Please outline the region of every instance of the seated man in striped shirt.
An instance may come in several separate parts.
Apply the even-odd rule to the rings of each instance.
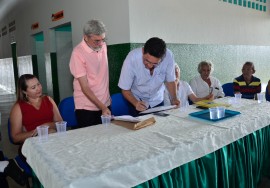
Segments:
[[[256,98],[256,94],[261,92],[261,83],[260,79],[252,75],[256,72],[255,71],[254,64],[251,62],[246,62],[243,66],[242,71],[242,75],[234,79],[233,84],[234,93],[240,93],[242,94],[242,98],[250,99],[254,99],[255,96]]]

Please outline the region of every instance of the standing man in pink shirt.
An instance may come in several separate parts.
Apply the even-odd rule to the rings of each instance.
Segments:
[[[109,91],[109,77],[108,68],[107,47],[105,42],[106,30],[105,25],[101,21],[97,20],[89,20],[85,25],[83,30],[84,34],[82,40],[73,50],[70,61],[70,69],[71,73],[74,77],[73,85],[74,91],[75,111],[79,127],[84,127],[94,125],[101,124],[101,115],[111,115],[110,106],[111,103]]]

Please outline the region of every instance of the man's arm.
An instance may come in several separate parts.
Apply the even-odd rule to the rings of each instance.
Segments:
[[[80,84],[82,91],[87,98],[92,102],[101,110],[102,110],[102,114],[107,115],[111,115],[111,113],[109,109],[98,99],[90,88],[88,84],[87,77],[85,76],[78,78],[78,80]]]
[[[122,88],[122,93],[125,99],[129,101],[136,109],[138,111],[143,111],[147,109],[145,102],[141,101],[138,101],[134,96],[130,90],[123,90]]]
[[[176,85],[174,81],[172,82],[167,82],[166,85],[171,98],[171,104],[174,105],[180,106],[180,101],[177,97],[176,89]]]

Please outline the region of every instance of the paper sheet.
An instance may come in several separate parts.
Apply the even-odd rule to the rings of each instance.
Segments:
[[[140,122],[141,120],[139,118],[128,115],[123,115],[121,116],[114,116],[114,118],[112,119],[117,120],[131,122]]]
[[[172,109],[176,107],[176,105],[173,105],[169,106],[162,106],[151,108],[141,112],[139,113],[142,114],[150,113],[157,112],[167,110]]]

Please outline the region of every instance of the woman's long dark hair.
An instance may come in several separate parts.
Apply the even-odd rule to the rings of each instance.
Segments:
[[[31,74],[25,74],[21,75],[18,81],[17,90],[17,102],[20,101],[25,101],[27,102],[28,100],[27,95],[23,92],[26,92],[27,88],[27,86],[26,82],[31,79],[36,78],[37,78],[37,77]]]

